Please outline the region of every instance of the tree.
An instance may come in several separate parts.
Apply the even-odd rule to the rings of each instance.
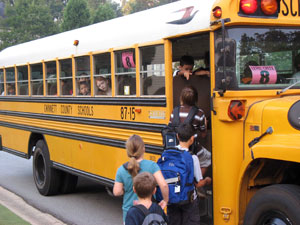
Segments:
[[[62,19],[63,15],[63,10],[66,5],[66,0],[46,0],[46,2],[50,9],[51,13],[52,16],[54,21],[59,23]]]
[[[63,15],[62,30],[65,31],[86,26],[90,24],[90,13],[87,6],[87,2],[84,0],[69,0],[66,7]]]
[[[57,32],[57,28],[55,25],[51,15],[49,7],[46,4],[44,0],[15,0],[13,4],[6,4],[5,9],[5,17],[3,20],[3,30],[0,34],[0,49],[13,45],[25,42],[47,36],[51,35]]]
[[[130,14],[136,12],[137,12],[155,7],[161,5],[177,1],[178,0],[131,0],[127,1],[123,1],[122,6],[123,4],[122,12],[123,10],[124,15]]]
[[[95,23],[104,21],[112,19],[117,17],[117,15],[111,3],[103,3],[105,4],[100,4],[95,13],[93,17],[93,21],[91,22]]]

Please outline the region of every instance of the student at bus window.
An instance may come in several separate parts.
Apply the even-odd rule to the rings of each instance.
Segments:
[[[123,211],[123,221],[125,222],[126,215],[130,207],[134,205],[138,199],[137,195],[133,192],[133,178],[139,173],[144,172],[148,172],[154,175],[156,181],[162,192],[163,200],[159,204],[163,210],[165,208],[168,202],[169,191],[168,186],[164,178],[158,165],[154,161],[144,159],[145,150],[145,146],[143,141],[141,137],[137,135],[133,135],[126,141],[126,146],[127,154],[129,158],[129,162],[124,164],[118,168],[114,185],[113,190],[113,195],[118,196],[124,195],[122,207]]]
[[[15,95],[15,85],[13,84],[7,84],[7,95]]]
[[[78,82],[80,83],[81,82],[85,82],[90,83],[90,80],[87,73],[84,72],[80,74],[79,77]]]
[[[96,81],[97,93],[95,94],[100,95],[107,95],[111,96],[111,89],[109,84],[109,80],[104,77],[100,76],[96,78],[95,83]]]
[[[293,74],[290,81],[291,85],[293,83],[295,83],[300,80],[300,54],[299,54],[297,55],[296,55],[294,63],[294,66],[296,70],[296,73]]]
[[[79,95],[90,95],[90,91],[89,84],[87,82],[83,81],[81,83],[80,81],[79,88]]]

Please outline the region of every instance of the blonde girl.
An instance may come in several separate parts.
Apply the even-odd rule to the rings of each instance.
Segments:
[[[113,192],[115,196],[119,196],[123,195],[123,203],[122,207],[123,211],[123,221],[125,221],[126,215],[129,209],[138,199],[137,195],[133,191],[133,179],[138,173],[143,172],[149,172],[154,175],[157,183],[162,191],[163,196],[163,200],[159,204],[163,209],[166,207],[168,200],[168,195],[169,191],[168,186],[157,164],[153,161],[144,159],[145,147],[144,143],[141,137],[137,135],[133,135],[126,141],[126,148],[129,159],[128,163],[125,164],[119,167],[116,176],[115,183],[113,188]]]

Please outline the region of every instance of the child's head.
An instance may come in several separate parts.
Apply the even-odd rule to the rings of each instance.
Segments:
[[[141,137],[137,135],[133,135],[127,140],[126,145],[127,154],[130,159],[128,165],[128,170],[132,177],[135,177],[137,174],[139,170],[139,165],[137,161],[139,159],[142,157],[145,151],[145,146],[143,141]]]
[[[135,176],[133,180],[133,186],[134,190],[139,198],[143,198],[143,199],[147,198],[151,198],[154,193],[156,190],[156,185],[157,185],[156,181],[154,177],[151,173],[147,172],[142,172]]]
[[[79,93],[83,95],[88,95],[89,93],[89,85],[85,82],[80,82],[79,89]]]
[[[97,77],[96,80],[96,85],[100,91],[107,92],[109,88],[108,80],[105,78],[101,76],[99,77]]]
[[[191,74],[194,66],[194,58],[191,56],[185,55],[181,57],[180,61],[180,65],[179,67],[180,71],[184,71],[182,72],[189,71]]]
[[[181,105],[193,106],[197,104],[198,98],[198,94],[197,90],[193,87],[192,86],[188,86],[184,88],[183,88],[182,92],[181,90],[180,101]]]
[[[177,131],[177,136],[180,142],[192,142],[189,144],[192,144],[194,140],[194,135],[196,132],[194,126],[189,123],[184,123],[180,124],[176,131]]]

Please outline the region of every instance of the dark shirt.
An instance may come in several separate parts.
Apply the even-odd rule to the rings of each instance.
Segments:
[[[142,225],[145,218],[145,216],[143,212],[139,209],[135,207],[131,207],[127,213],[127,215],[125,221],[125,225]],[[152,203],[152,204],[149,209],[148,209],[150,213],[160,212],[165,221],[168,221],[167,217],[164,212],[158,204],[154,203]]]

